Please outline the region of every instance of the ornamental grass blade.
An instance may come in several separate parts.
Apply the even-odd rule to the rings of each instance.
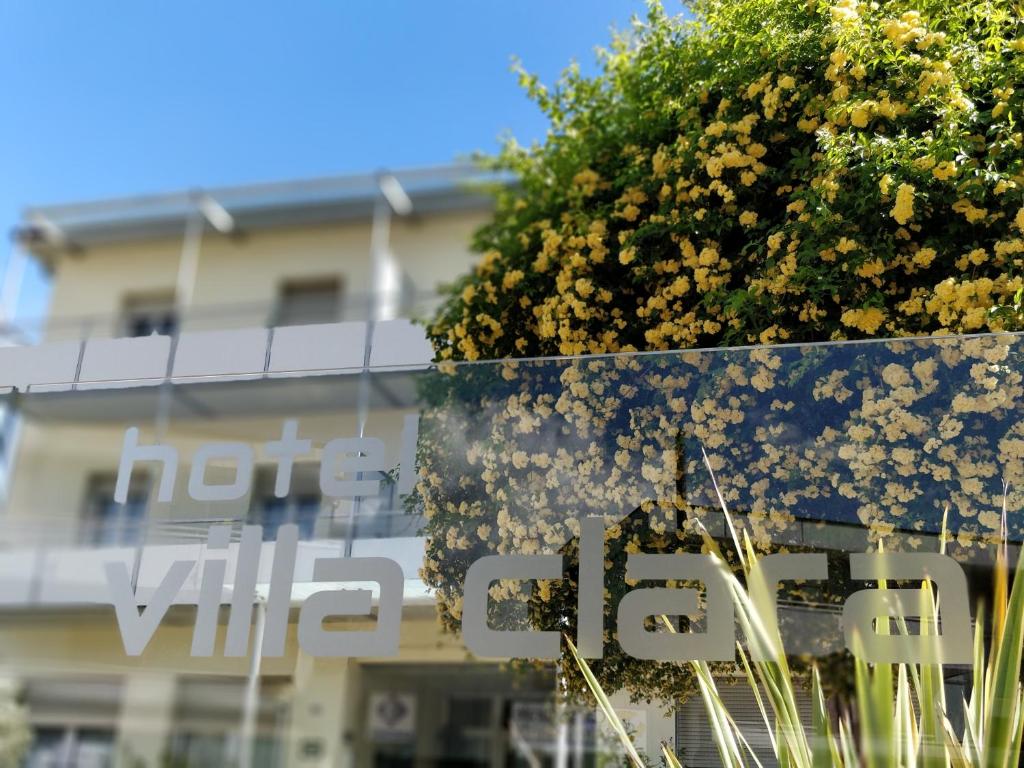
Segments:
[[[922,768],[944,768],[948,764],[943,733],[943,722],[946,712],[942,664],[919,664],[918,698],[920,713],[919,753]],[[920,642],[927,647],[927,656],[939,659],[938,605],[929,580],[922,583],[920,598]]]
[[[661,746],[662,748],[662,755],[666,765],[670,768],[683,768],[682,764],[679,760],[674,751],[670,749],[667,743],[663,742]]]
[[[1005,496],[1004,503],[1001,541],[997,547],[996,561],[994,571],[994,584],[992,630],[992,646],[990,650],[994,658],[996,652],[996,643],[1003,637],[1008,605],[1009,577],[1009,563],[1005,525]]]
[[[772,706],[776,719],[777,741],[776,754],[785,754],[797,765],[811,765],[812,753],[799,714],[791,672],[785,654],[777,626],[770,629],[750,596],[730,570],[719,560],[717,565],[730,587],[737,610],[737,616],[749,646],[760,649],[767,660],[753,662],[753,666]]]
[[[704,661],[690,661],[690,666],[698,680],[700,693],[708,715],[717,748],[724,765],[745,765],[740,748],[741,745],[758,767],[762,768],[762,764],[751,746],[744,736],[719,695],[710,669]],[[679,632],[665,614],[659,617],[670,633]]]
[[[985,765],[991,768],[1007,768],[1018,763],[1020,742],[1016,735],[1019,728],[1020,682],[1022,647],[1024,640],[1024,570],[1018,562],[1011,590],[1000,620],[993,628],[993,653],[986,676],[990,688],[986,698],[987,710],[982,752]],[[1008,582],[1008,558],[1001,552],[997,559],[1000,565],[996,578]]]
[[[970,707],[964,699],[963,703],[965,714],[965,723],[963,740],[962,745],[962,752],[966,761],[972,765],[980,765],[981,761],[981,757],[980,746],[981,742],[973,728],[972,721],[973,716],[970,711]],[[982,692],[979,688],[979,694]]]
[[[894,715],[893,688],[894,682],[892,665],[884,663],[876,664],[873,669],[862,658],[863,654],[859,636],[854,634],[854,646],[859,646],[854,654],[856,699],[861,731],[861,752],[868,768],[887,768],[898,764],[898,752],[894,743]]]
[[[754,668],[772,706],[776,720],[775,752],[782,765],[810,766],[812,761],[812,752],[799,714],[792,677],[775,617],[765,617],[765,610],[766,600],[755,601],[729,568],[717,548],[709,543],[708,548],[714,552],[715,564],[731,591],[739,620],[748,645],[759,650],[757,656],[768,660],[754,662]],[[721,507],[726,517],[746,578],[751,581],[754,559],[745,557],[727,506],[715,481],[715,486]],[[714,474],[705,452],[705,461],[714,481]],[[711,538],[706,529],[701,530],[706,540]]]
[[[741,743],[751,756],[759,768],[763,767],[739,730],[719,695],[709,668],[705,662],[693,662],[693,667],[697,673],[698,685],[712,730],[712,734],[723,766],[738,768],[746,765],[740,747]]]
[[[889,663],[870,664],[864,660],[863,638],[855,631],[852,638],[853,646],[856,699],[860,730],[860,751],[868,768],[886,768],[899,765],[899,746],[895,743],[896,717],[894,697],[894,665]],[[886,618],[876,622],[875,632],[882,635],[891,635],[890,621]],[[878,578],[878,589],[884,591],[888,589],[887,579]],[[878,548],[879,553],[884,552],[884,544],[879,541]]]
[[[778,744],[771,721],[770,721],[760,692],[760,688],[752,670],[746,653],[743,648],[741,643],[737,642],[737,652],[740,658],[749,687],[753,694],[757,707],[770,740],[773,753],[778,754]]]
[[[602,713],[618,738],[627,757],[636,768],[646,768],[645,763],[637,752],[624,724],[614,709],[609,699],[587,663],[579,654],[575,646],[569,637],[565,636],[566,641],[572,655],[583,675]]]
[[[742,530],[742,539],[745,550],[747,554],[748,563],[749,563],[751,567],[757,562],[758,556],[754,548],[754,546],[746,529]]]
[[[945,743],[950,768],[973,768],[974,764],[958,740],[952,725],[948,718],[944,718],[943,722]]]
[[[909,666],[913,672],[920,713],[918,732],[915,736],[916,760],[922,768],[945,768],[949,765],[944,728],[947,708],[946,704],[943,667],[940,662]],[[931,581],[926,579],[921,583],[919,615],[920,621],[919,641],[926,658],[941,660],[940,633],[939,623],[941,594],[936,594]],[[945,554],[948,535],[948,505],[944,508],[940,538],[940,554]],[[906,622],[901,620],[901,627],[906,628]]]
[[[838,767],[843,765],[839,748],[834,737],[821,683],[819,670],[816,666],[812,668],[812,729],[813,733],[812,752],[812,768],[830,768],[834,766]]]
[[[965,701],[965,727],[964,746],[967,759],[974,761],[980,761],[980,746],[983,742],[984,726],[984,715],[986,703],[985,675],[985,620],[984,605],[982,602],[977,609],[974,631],[972,689],[969,702]]]
[[[899,764],[911,766],[916,764],[915,744],[912,737],[914,716],[909,687],[906,668],[903,664],[897,666],[897,682],[895,692],[895,711],[893,740],[897,750],[902,750],[902,757]]]
[[[1018,764],[1019,766],[1022,744],[1024,740],[1024,691],[1021,691],[1018,697],[1016,707],[1016,719],[1015,734],[1013,742],[1011,746],[1009,758],[1010,765]]]
[[[797,768],[800,764],[789,751],[786,738],[780,738],[781,734],[776,732],[776,741],[778,745],[777,752],[777,759],[780,766]],[[781,726],[777,724],[777,731],[781,731]]]
[[[724,562],[725,559],[717,542],[703,524],[699,520],[695,522],[705,548],[708,553],[713,555]]]
[[[704,463],[710,475],[715,493],[722,509],[729,532],[742,568],[746,575],[749,566],[735,526],[730,512],[722,494],[714,471],[712,467],[707,453],[702,444],[701,449]]]
[[[842,765],[852,768],[861,764],[851,734],[851,728],[846,718],[839,721],[839,745],[843,758]]]

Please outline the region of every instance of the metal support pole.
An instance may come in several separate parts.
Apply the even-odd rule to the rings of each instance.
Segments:
[[[363,363],[360,373],[357,400],[358,433],[360,438],[365,436],[372,393],[372,376],[370,368],[375,328],[385,306],[384,292],[390,288],[385,279],[389,268],[391,223],[393,214],[406,215],[412,211],[412,203],[395,177],[387,173],[378,177],[378,194],[374,202],[371,226],[370,251],[370,295],[366,320]],[[357,497],[350,507],[351,518],[346,534],[344,556],[351,556],[353,542],[362,504],[361,498]]]
[[[178,322],[179,330],[182,324],[185,312],[191,308],[196,288],[203,231],[207,222],[217,232],[226,235],[236,232],[236,223],[232,215],[217,201],[201,190],[191,192],[189,210],[186,217],[185,230],[176,284],[175,302],[179,313]]]
[[[181,252],[179,260],[174,299],[177,318],[177,327],[170,341],[170,352],[164,379],[158,387],[154,417],[155,442],[164,442],[168,431],[173,400],[171,377],[183,317],[191,303],[196,285],[204,224],[204,216],[197,205],[188,215],[185,221]],[[132,585],[136,587],[146,544],[152,522],[150,518],[150,506],[148,503],[140,534],[136,539],[132,571]],[[124,510],[123,504],[118,513],[123,516]]]
[[[363,365],[361,376],[358,406],[359,436],[364,437],[369,413],[370,389],[370,365],[374,332],[383,303],[381,293],[383,289],[382,278],[388,257],[392,214],[391,206],[382,193],[374,203],[370,249],[371,287],[367,318]]]
[[[0,287],[0,334],[4,333],[14,324],[25,277],[27,262],[27,257],[20,245],[14,244],[10,252]],[[4,337],[0,335],[0,342],[5,341]]]
[[[176,282],[175,302],[178,312],[178,322],[180,327],[185,313],[191,306],[196,286],[204,222],[204,218],[201,212],[197,209],[189,213],[185,225],[185,229]]]
[[[256,597],[256,615],[254,643],[243,704],[243,714],[240,731],[239,756],[239,768],[251,768],[253,764],[260,698],[260,679],[263,639],[266,621],[266,603],[262,598]]]
[[[21,246],[15,242],[11,249],[0,286],[0,346],[30,341],[14,327],[18,305],[24,282],[27,263],[27,257]],[[17,394],[0,403],[0,511],[5,509],[10,478],[12,477],[15,458],[15,447],[18,433]]]
[[[5,402],[0,402],[0,512],[5,511],[11,476],[13,477],[16,454],[15,447],[19,430],[18,429],[17,396],[12,396]]]
[[[370,368],[373,338],[380,304],[378,295],[381,264],[387,257],[392,210],[385,197],[381,195],[375,200],[371,228],[370,257],[371,280],[370,295],[367,312],[363,362],[359,375],[357,399],[357,411],[358,433],[360,438],[364,437],[369,415],[372,390],[372,380]],[[344,556],[351,557],[356,528],[362,509],[362,497],[356,497],[352,502],[350,508],[350,523],[346,531]]]
[[[556,751],[554,763],[556,768],[569,768],[569,759],[570,755],[569,744],[569,723],[567,719],[567,713],[564,707],[559,705],[556,711]]]

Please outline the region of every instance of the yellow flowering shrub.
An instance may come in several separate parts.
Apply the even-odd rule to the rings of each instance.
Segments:
[[[515,173],[519,184],[499,193],[495,217],[474,238],[482,258],[456,285],[428,328],[442,367],[461,361],[1015,330],[1022,327],[1024,248],[1024,145],[1018,119],[1024,79],[1024,21],[1012,3],[701,0],[691,21],[666,16],[659,6],[602,54],[602,72],[590,79],[571,69],[552,90],[524,73],[524,84],[552,122],[547,141],[527,149],[511,142],[492,164]],[[618,575],[629,551],[680,551],[700,546],[694,525],[721,522],[711,498],[693,489],[705,450],[746,530],[761,549],[777,548],[807,510],[829,509],[878,540],[902,531],[904,546],[915,546],[949,508],[963,549],[997,533],[1000,483],[1023,474],[1022,376],[995,344],[891,359],[865,369],[804,347],[795,359],[760,349],[736,358],[607,358],[548,365],[520,363],[465,368],[431,383],[421,436],[419,500],[428,518],[424,578],[437,592],[442,624],[459,629],[462,575],[476,557],[495,552],[567,554],[567,579],[520,593],[523,584],[495,583],[495,623],[524,599],[537,625],[572,629],[575,619],[576,518],[583,513],[606,516],[607,568]],[[623,580],[610,578],[605,659],[592,665],[602,684],[644,697],[686,695],[687,667],[633,660],[619,650],[610,629]],[[562,666],[569,690],[583,689],[571,662]]]
[[[646,21],[603,54],[603,73],[589,80],[573,70],[552,90],[523,74],[530,92],[552,120],[548,141],[528,149],[511,143],[494,163],[517,174],[521,184],[500,196],[495,220],[478,233],[475,244],[485,257],[461,282],[430,328],[440,359],[479,359],[760,343],[769,328],[774,341],[797,341],[1020,328],[1020,313],[988,310],[1019,304],[1024,260],[1024,140],[1019,118],[1024,95],[1024,26],[1017,5],[996,0],[981,3],[766,0],[697,2],[694,21],[669,18],[655,5]],[[992,282],[984,297],[942,288],[948,279]]]

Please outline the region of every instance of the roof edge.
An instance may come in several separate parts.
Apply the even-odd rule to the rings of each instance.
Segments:
[[[164,193],[72,203],[26,207],[12,234],[13,239],[46,266],[62,255],[73,254],[94,245],[173,237],[183,233],[187,220],[201,214],[200,201],[212,201],[229,214],[239,232],[357,220],[372,217],[374,205],[382,199],[381,179],[393,177],[412,201],[412,215],[467,210],[485,210],[493,205],[493,189],[514,186],[514,177],[469,164],[445,165],[252,184],[198,188]]]

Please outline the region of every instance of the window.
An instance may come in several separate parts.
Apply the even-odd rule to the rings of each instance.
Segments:
[[[245,678],[210,677],[183,677],[178,680],[172,727],[168,742],[168,765],[206,767],[238,765],[239,744],[239,724],[242,720],[245,697]],[[260,694],[256,716],[256,735],[253,753],[252,768],[269,768],[282,764],[279,748],[288,711],[288,683],[280,678],[263,677],[260,681]]]
[[[731,684],[726,680],[718,680],[717,685],[719,695],[760,762],[766,768],[773,768],[778,765],[771,748],[770,735],[765,729],[757,702],[750,688],[742,682]],[[708,738],[708,718],[700,697],[693,697],[677,708],[675,728],[677,749],[681,751],[684,765],[702,768],[722,765],[714,741]],[[811,699],[805,691],[797,691],[796,696],[799,718],[806,732],[812,732],[811,713]],[[763,699],[766,693],[762,688],[760,694]]]
[[[291,281],[284,283],[281,288],[273,324],[279,326],[285,326],[335,322],[340,319],[342,286],[340,281],[336,276],[317,279]]]
[[[116,473],[97,473],[88,478],[83,516],[85,523],[84,540],[96,545],[109,545],[132,544],[139,540],[146,513],[149,490],[149,477],[144,473],[134,472],[130,484],[126,502],[121,505],[114,500],[116,484]]]
[[[405,498],[399,495],[396,476],[394,472],[366,471],[353,475],[358,480],[379,480],[379,488],[377,494],[356,499],[353,504],[336,515],[330,515],[325,527],[327,536],[348,540],[416,537],[420,535],[425,521],[421,509],[406,509]]]
[[[293,467],[289,496],[278,498],[274,492],[277,473],[277,466],[260,467],[256,470],[249,518],[249,522],[263,526],[263,539],[269,541],[276,540],[278,528],[287,523],[298,524],[300,538],[307,540],[313,537],[321,506],[321,496],[319,484],[319,464],[307,463],[296,463]]]
[[[417,536],[423,523],[422,516],[406,514],[397,491],[397,483],[394,477],[388,473],[375,471],[360,473],[360,479],[380,481],[379,490],[376,496],[362,498],[356,508],[353,524],[352,538],[388,538]]]
[[[423,765],[468,768],[554,768],[559,765],[592,766],[600,764],[595,760],[596,730],[593,717],[568,711],[566,738],[560,745],[554,675],[551,669],[525,671],[513,677],[491,665],[463,664],[457,670],[446,664],[374,664],[362,669],[364,725],[362,736],[368,753],[367,765],[394,767]]]
[[[178,319],[173,292],[158,292],[154,293],[130,295],[124,299],[122,314],[122,333],[129,337],[144,337],[155,335],[171,336],[178,330]]]
[[[34,730],[32,746],[25,760],[25,768],[110,768],[114,765],[115,747],[114,732],[110,730],[91,728],[41,727]]]
[[[376,480],[380,483],[377,495],[367,500],[366,511],[372,511],[378,514],[392,514],[401,513],[402,509],[397,482],[394,476],[386,472],[378,471],[360,473],[361,479]]]
[[[29,679],[25,685],[24,701],[33,723],[33,741],[23,764],[28,768],[111,768],[115,762],[115,726],[120,709],[121,684],[112,679],[67,678],[63,679]]]

